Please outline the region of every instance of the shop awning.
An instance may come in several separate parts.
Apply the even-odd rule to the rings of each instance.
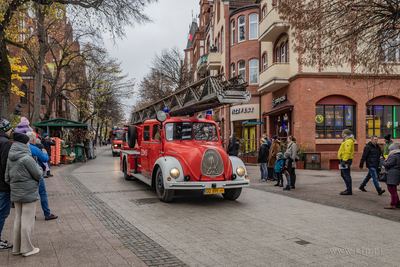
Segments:
[[[88,125],[89,124],[74,121],[66,119],[60,118],[56,118],[56,119],[44,121],[38,123],[34,123],[33,126],[36,127],[46,130],[47,130],[47,127],[87,127]]]
[[[282,113],[290,110],[293,109],[294,105],[292,104],[287,104],[271,110],[267,112],[264,112],[263,115],[270,116],[278,115]]]

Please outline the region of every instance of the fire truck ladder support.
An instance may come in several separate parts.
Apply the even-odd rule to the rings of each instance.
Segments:
[[[202,111],[233,103],[239,104],[248,103],[251,98],[251,94],[247,89],[248,85],[240,75],[227,80],[222,74],[218,76],[210,76],[203,79],[166,97],[161,100],[136,111],[132,112],[131,121],[132,124],[138,124],[150,119],[155,118],[158,111],[168,108],[171,116],[181,116],[193,114]]]

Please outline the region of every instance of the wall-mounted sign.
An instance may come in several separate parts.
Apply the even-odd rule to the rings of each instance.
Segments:
[[[283,102],[283,101],[287,100],[287,96],[285,93],[283,96],[276,99],[272,99],[272,107],[274,107],[278,104]]]
[[[253,113],[254,109],[254,107],[248,107],[246,108],[242,108],[232,109],[231,112],[233,114],[250,113]]]

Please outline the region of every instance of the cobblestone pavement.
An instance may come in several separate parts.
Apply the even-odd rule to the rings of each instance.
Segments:
[[[125,181],[119,169],[119,159],[111,155],[110,148],[98,148],[98,157],[86,163],[52,168],[53,177],[46,180],[52,213],[59,215],[59,219],[45,222],[39,206],[33,241],[41,250],[40,254],[26,258],[12,256],[11,252],[0,252],[0,266],[112,266],[184,266],[342,266],[346,264],[353,266],[397,266],[400,259],[398,245],[399,227],[397,210],[389,212],[381,208],[390,200],[388,193],[379,197],[373,189],[372,181],[368,184],[367,193],[361,192],[354,186],[354,196],[339,196],[339,192],[343,190],[344,184],[337,172],[298,170],[298,188],[287,193],[273,186],[272,182],[258,183],[259,171],[257,166],[248,166],[252,184],[250,188],[245,188],[237,201],[226,201],[219,195],[204,196],[200,193],[190,191],[178,192],[173,202],[168,204],[158,201],[155,191],[139,181]],[[13,213],[10,215],[3,231],[3,237],[12,240]],[[353,175],[356,184],[361,181],[365,173],[358,172]]]

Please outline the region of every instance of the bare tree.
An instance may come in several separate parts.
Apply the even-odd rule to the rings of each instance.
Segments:
[[[139,86],[139,91],[138,93],[140,100],[137,104],[141,106],[147,105],[169,95],[174,91],[173,84],[167,79],[163,73],[155,69],[151,69],[149,73],[143,78]]]

